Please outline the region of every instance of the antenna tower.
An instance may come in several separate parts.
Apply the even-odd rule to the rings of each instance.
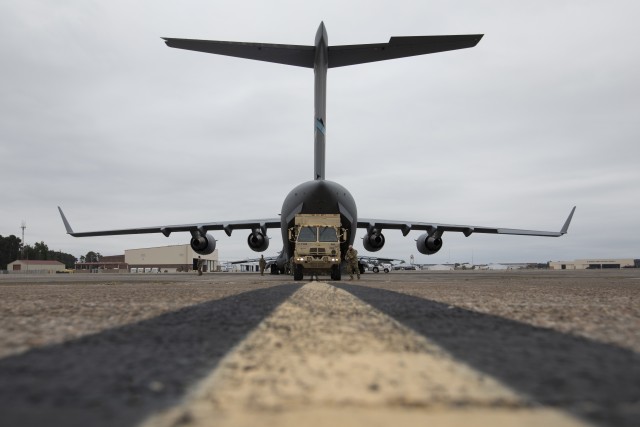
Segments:
[[[24,220],[23,219],[21,224],[22,234],[22,248],[21,252],[23,256],[24,255],[25,243],[24,237],[26,226],[26,221]]]

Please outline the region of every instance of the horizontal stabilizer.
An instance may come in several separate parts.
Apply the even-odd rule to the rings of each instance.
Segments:
[[[474,47],[482,39],[483,35],[474,35],[417,36],[413,37],[391,37],[389,43],[379,44],[350,45],[340,46],[330,46],[328,65],[331,68],[413,56],[447,51]]]
[[[328,67],[331,68],[434,53],[473,47],[480,41],[483,35],[446,35],[437,36],[391,37],[388,43],[333,46],[328,47]],[[171,38],[164,38],[166,45],[175,48],[256,60],[310,68],[314,68],[315,46],[272,44]]]
[[[171,38],[164,38],[166,45],[170,47],[201,52],[256,60],[310,68],[314,67],[314,54],[315,48],[311,46],[285,45],[279,44],[253,43],[184,39]]]

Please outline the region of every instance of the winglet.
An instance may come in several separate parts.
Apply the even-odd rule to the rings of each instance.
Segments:
[[[73,235],[74,233],[71,227],[62,210],[58,205],[58,209],[60,213],[62,220],[66,229],[67,234]]]
[[[560,233],[563,235],[567,233],[571,221],[576,208],[576,206],[574,206],[571,211],[569,215],[562,228]]]

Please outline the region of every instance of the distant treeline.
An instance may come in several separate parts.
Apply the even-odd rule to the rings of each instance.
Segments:
[[[58,251],[51,251],[46,244],[42,241],[33,245],[22,245],[22,240],[14,235],[6,237],[0,236],[0,270],[6,270],[8,264],[18,259],[41,260],[55,260],[64,263],[66,268],[72,269],[77,261],[76,256]]]

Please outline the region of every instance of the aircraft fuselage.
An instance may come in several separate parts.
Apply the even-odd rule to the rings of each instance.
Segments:
[[[289,243],[288,229],[293,226],[295,215],[300,214],[340,214],[342,227],[348,230],[347,239],[341,245],[341,253],[345,253],[349,245],[353,244],[357,227],[357,207],[354,199],[345,187],[335,182],[324,180],[311,180],[303,183],[295,187],[285,198],[281,211],[281,230],[284,249],[278,261],[279,267],[282,268],[283,264],[293,254],[293,243]]]

